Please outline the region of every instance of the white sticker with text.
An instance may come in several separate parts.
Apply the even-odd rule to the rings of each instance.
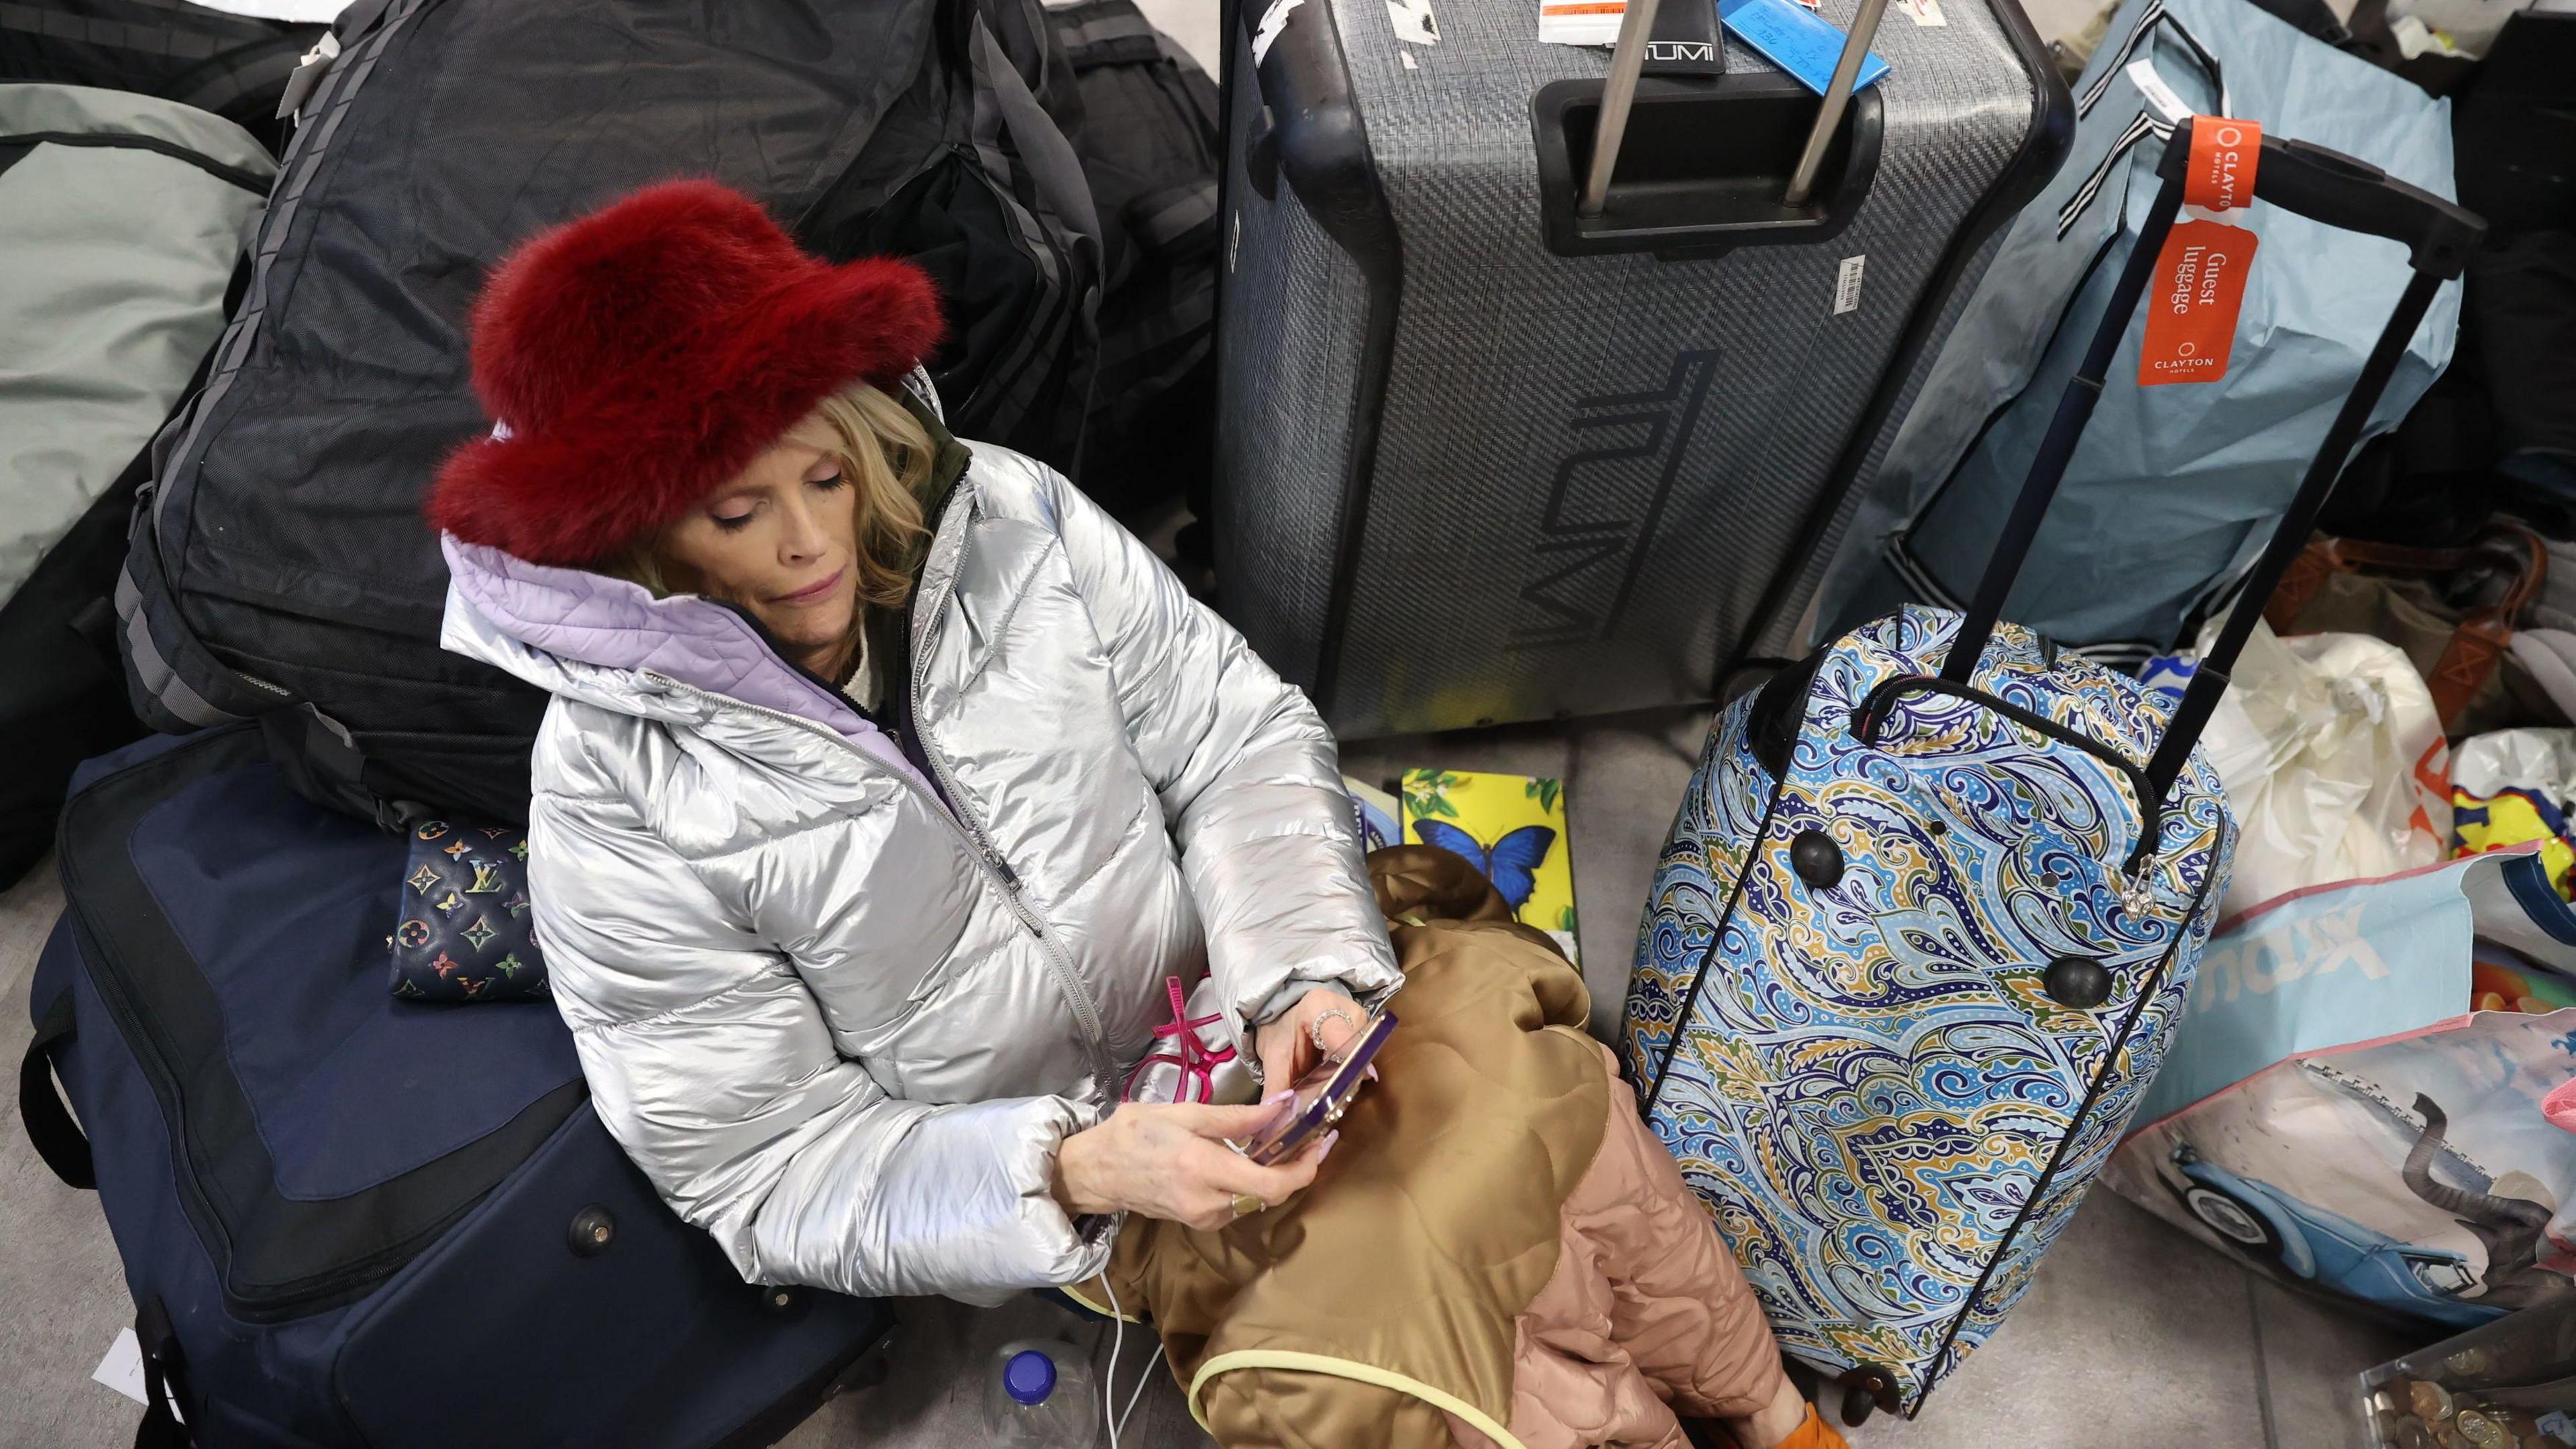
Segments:
[[[1842,258],[1838,268],[1832,311],[1833,315],[1842,315],[1856,310],[1860,301],[1866,258],[1865,254]]]

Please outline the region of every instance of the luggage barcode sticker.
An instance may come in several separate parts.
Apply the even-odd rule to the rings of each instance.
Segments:
[[[2163,78],[2150,57],[2140,56],[2125,68],[2125,74],[2167,125],[2172,125],[2190,113],[2190,109]]]
[[[1856,310],[1860,300],[1866,257],[1864,253],[1842,259],[1838,268],[1832,310],[1832,315],[1842,315]]]
[[[1539,13],[1539,39],[1541,43],[1583,46],[1606,46],[1614,43],[1625,11],[1625,0],[1542,0]]]

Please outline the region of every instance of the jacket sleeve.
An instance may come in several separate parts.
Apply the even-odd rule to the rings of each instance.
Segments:
[[[747,1282],[808,1285],[865,1296],[937,1294],[992,1304],[1021,1289],[1077,1281],[1100,1270],[1109,1249],[1106,1230],[1079,1231],[1050,1194],[1051,1167],[1061,1139],[1096,1122],[1093,1109],[1053,1096],[936,1107],[890,1098],[858,1063],[839,1056],[817,1002],[791,964],[639,819],[625,798],[539,794],[532,809],[531,894],[549,973],[603,1123],[681,1218],[710,1232]]]
[[[1363,863],[1333,739],[1309,700],[1261,661],[1232,627],[1191,597],[1169,568],[1061,476],[1045,475],[1051,510],[1077,584],[1110,660],[1132,745],[1158,791],[1209,940],[1210,968],[1239,1027],[1266,1021],[1316,984],[1331,984],[1371,1006],[1403,981]]]

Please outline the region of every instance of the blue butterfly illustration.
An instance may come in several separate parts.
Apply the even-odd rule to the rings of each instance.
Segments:
[[[1424,818],[1413,823],[1422,842],[1460,855],[1490,880],[1514,912],[1520,911],[1535,889],[1535,869],[1546,860],[1557,836],[1552,828],[1534,824],[1512,830],[1488,848],[1463,830],[1441,821]]]

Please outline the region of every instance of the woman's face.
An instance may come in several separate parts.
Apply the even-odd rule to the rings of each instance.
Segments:
[[[843,478],[833,430],[818,417],[810,418],[665,531],[657,545],[668,584],[676,590],[707,594],[733,602],[753,614],[798,665],[828,674],[846,661],[839,654],[851,637],[857,599],[856,522],[852,493]]]

